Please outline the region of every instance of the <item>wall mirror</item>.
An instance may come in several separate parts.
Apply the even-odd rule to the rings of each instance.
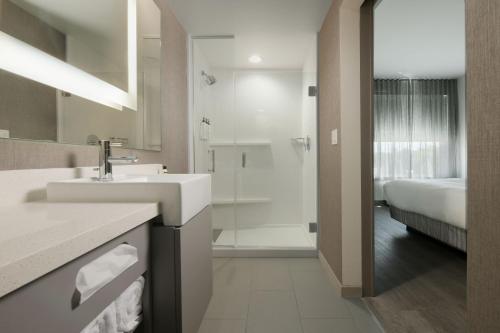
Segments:
[[[108,139],[126,148],[161,150],[161,102],[160,98],[161,12],[153,0],[0,0],[0,138],[22,139],[74,144],[96,144],[99,139]]]

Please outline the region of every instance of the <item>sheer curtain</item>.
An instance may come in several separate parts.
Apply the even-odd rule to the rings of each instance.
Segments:
[[[457,176],[457,165],[458,105],[457,80],[375,80],[374,113],[374,170],[375,178],[381,180],[403,178],[444,178]]]

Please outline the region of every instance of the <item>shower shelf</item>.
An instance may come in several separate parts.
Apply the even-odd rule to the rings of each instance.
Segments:
[[[241,141],[237,142],[225,141],[214,141],[210,143],[210,146],[215,147],[222,147],[227,146],[225,147],[236,146],[256,146],[254,147],[260,146],[264,147],[269,146],[271,146],[272,142],[267,140],[262,140],[264,141]]]
[[[244,204],[254,204],[269,203],[273,202],[271,198],[243,198],[235,200],[231,198],[221,198],[219,199],[213,199],[212,204],[213,205],[226,205],[239,204],[237,205]]]

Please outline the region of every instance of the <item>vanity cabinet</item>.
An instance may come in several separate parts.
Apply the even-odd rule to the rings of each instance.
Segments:
[[[0,299],[0,333],[78,333],[97,317],[104,309],[114,301],[135,281],[142,275],[145,279],[145,287],[143,295],[143,321],[136,331],[138,333],[147,333],[151,332],[152,313],[151,308],[150,247],[151,230],[154,220],[137,227],[34,281],[14,291]],[[121,244],[129,244],[137,249],[138,261],[102,288],[81,304],[77,299],[78,294],[75,288],[75,279],[79,270],[84,266],[114,249]]]
[[[121,295],[133,283],[141,276],[145,278],[143,297],[143,321],[134,333],[197,333],[212,295],[212,244],[211,208],[209,205],[182,226],[166,226],[161,215],[133,229],[96,248],[24,286],[0,298],[0,333],[79,333]],[[82,298],[76,288],[76,278],[80,270],[123,244],[129,245],[137,249],[137,260],[113,279],[87,298]],[[35,265],[44,265],[41,261]]]
[[[212,294],[213,287],[212,278],[213,274],[212,257],[212,241],[211,206],[208,206],[185,224],[181,226],[154,225],[152,235],[152,266],[153,296],[153,311],[154,315],[153,332],[158,333],[197,333],[209,304]]]

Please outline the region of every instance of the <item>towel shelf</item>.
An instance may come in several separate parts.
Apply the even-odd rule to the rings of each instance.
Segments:
[[[100,257],[81,267],[76,276],[75,283],[76,288],[73,299],[74,301],[78,300],[78,303],[74,303],[72,307],[76,307],[83,303],[96,293],[123,273],[129,268],[138,262],[138,249],[130,244],[124,243],[114,248]]]
[[[0,332],[4,333],[59,332],[79,332],[93,320],[126,289],[141,276],[145,276],[146,282],[143,297],[144,324],[141,332],[149,332],[151,321],[150,271],[149,266],[150,233],[151,223],[145,223],[46,275],[0,299]],[[73,309],[75,285],[75,277],[81,268],[112,250],[124,242],[138,249],[138,261],[110,282],[103,287],[85,302]]]

